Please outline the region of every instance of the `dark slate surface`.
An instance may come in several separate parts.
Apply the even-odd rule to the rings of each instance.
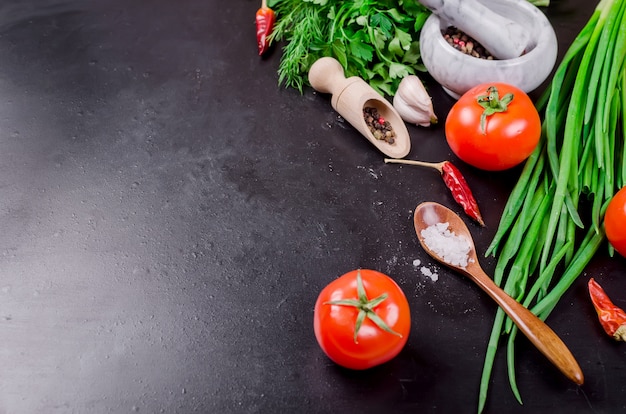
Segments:
[[[480,373],[495,306],[472,282],[434,264],[419,247],[412,226],[412,211],[420,201],[437,201],[459,210],[435,171],[383,164],[383,156],[332,110],[328,96],[277,87],[278,48],[264,60],[257,57],[254,24],[257,1],[4,0],[0,6],[0,387],[0,413],[328,413],[332,412],[469,413],[476,411]],[[585,372],[587,382],[581,388],[570,383],[521,337],[517,344],[518,379],[525,405],[517,405],[507,383],[504,352],[496,360],[487,413],[614,413],[626,409],[626,347],[607,338],[598,325],[586,291],[587,278],[594,275],[619,304],[626,306],[626,261],[621,258],[609,259],[603,251],[570,290],[547,321],[570,347]],[[349,372],[332,364],[317,346],[312,329],[313,305],[319,291],[332,279],[359,266],[389,273],[404,289],[412,310],[413,330],[405,350],[390,363],[366,372]],[[494,174],[459,165],[477,196],[488,226],[470,225],[479,251],[484,251],[494,233],[505,201],[520,170]],[[581,0],[553,1],[548,11],[564,50],[583,25],[594,7]],[[413,145],[409,158],[436,161],[454,159],[439,128],[409,127]],[[441,120],[453,102],[436,84],[430,87]],[[417,259],[440,272],[436,283],[420,274],[413,262]],[[488,272],[495,266],[492,258],[482,261]]]

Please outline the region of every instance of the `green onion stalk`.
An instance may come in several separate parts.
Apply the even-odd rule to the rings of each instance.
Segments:
[[[626,184],[626,119],[624,115],[626,102],[626,0],[601,0],[586,24],[570,46],[556,70],[549,86],[537,103],[537,108],[543,113],[542,136],[536,149],[526,162],[519,178],[506,204],[496,233],[486,253],[497,258],[494,281],[544,321],[563,295],[582,272],[601,246],[607,245],[610,255],[614,253],[610,245],[605,243],[603,219],[607,204],[615,193]],[[478,413],[485,407],[493,364],[500,341],[506,340],[508,379],[513,393],[521,405],[522,399],[516,383],[514,341],[518,330],[502,311],[498,308],[489,340],[480,384]]]

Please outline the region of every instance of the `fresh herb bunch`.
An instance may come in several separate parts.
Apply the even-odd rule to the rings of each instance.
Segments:
[[[301,93],[308,82],[307,74],[312,64],[321,57],[328,56],[336,58],[343,66],[346,76],[358,76],[364,79],[376,90],[383,95],[393,96],[402,78],[408,75],[427,71],[421,62],[418,42],[420,30],[431,12],[415,0],[274,0],[268,2],[276,12],[277,20],[270,42],[286,41],[278,70],[279,84],[289,87],[296,87]]]

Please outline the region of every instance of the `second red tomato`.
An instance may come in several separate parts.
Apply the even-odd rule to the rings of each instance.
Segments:
[[[406,344],[410,330],[410,313],[408,301],[400,287],[388,276],[375,270],[359,269],[347,273],[329,283],[320,293],[316,302],[314,312],[314,332],[319,345],[329,358],[342,367],[358,370],[368,369],[386,362],[397,356]]]
[[[617,192],[610,201],[605,214],[605,226],[607,239],[619,254],[626,257],[626,186],[625,186]]]
[[[511,85],[503,83],[480,84],[466,92],[452,107],[446,119],[445,130],[447,142],[454,153],[463,161],[477,168],[490,171],[499,171],[508,169],[520,164],[532,153],[539,141],[541,133],[541,120],[533,103],[526,93]]]

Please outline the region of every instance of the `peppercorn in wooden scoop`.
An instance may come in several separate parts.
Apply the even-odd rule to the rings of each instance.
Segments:
[[[497,286],[481,267],[478,261],[476,251],[469,229],[458,215],[442,205],[432,202],[426,202],[417,206],[414,213],[414,224],[418,239],[425,251],[436,260],[449,267],[462,273],[473,281],[494,300],[536,347],[543,354],[570,380],[579,385],[583,384],[584,380],[581,368],[567,347],[551,328],[526,308]]]
[[[346,78],[341,64],[335,58],[325,57],[316,61],[310,69],[308,77],[312,87],[319,92],[332,94],[331,104],[334,109],[383,153],[392,158],[402,158],[410,152],[410,139],[408,131],[404,122],[391,103],[385,99],[361,78],[356,76]]]

